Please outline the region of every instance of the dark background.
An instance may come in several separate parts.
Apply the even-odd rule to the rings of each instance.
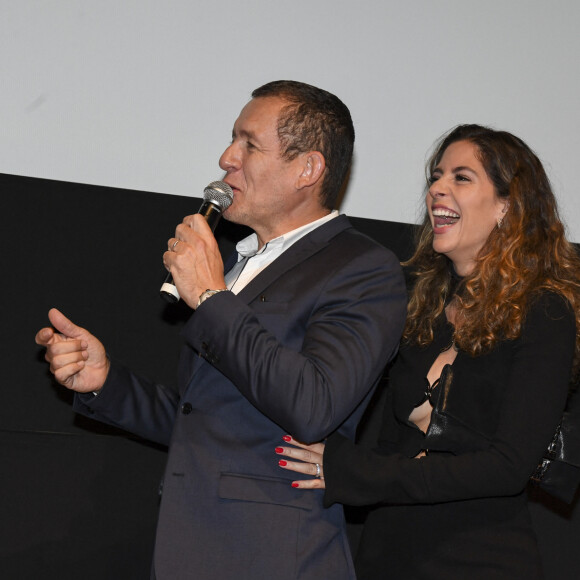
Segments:
[[[165,304],[157,294],[165,274],[161,257],[177,223],[186,215],[197,212],[201,199],[62,182],[0,174],[3,283],[1,293],[3,336],[0,350],[3,370],[0,411],[0,577],[4,579],[115,580],[148,579],[158,505],[158,489],[165,462],[165,449],[79,416],[70,410],[71,394],[54,383],[34,338],[38,329],[48,324],[47,311],[55,306],[77,323],[86,327],[103,341],[112,357],[120,358],[136,371],[167,384],[173,384],[180,342],[179,329],[188,315],[186,306]],[[577,579],[580,562],[580,511],[577,497],[570,507],[535,492],[532,511],[549,580]],[[402,259],[409,256],[413,227],[405,224],[352,217],[355,226],[391,249]],[[216,233],[223,253],[228,254],[247,230],[222,221]],[[371,413],[363,437],[370,440],[377,426],[376,414]],[[351,513],[351,536],[356,543],[360,513]]]

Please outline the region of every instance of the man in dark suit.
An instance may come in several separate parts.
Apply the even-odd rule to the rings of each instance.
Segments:
[[[387,361],[394,355],[404,323],[406,298],[401,270],[393,254],[353,229],[346,218],[333,210],[350,165],[355,134],[348,109],[336,96],[315,87],[291,81],[277,81],[258,88],[235,122],[231,142],[219,161],[235,197],[224,218],[251,227],[255,233],[238,243],[235,264],[225,272],[212,231],[200,215],[187,216],[177,229],[163,258],[183,300],[195,311],[181,333],[185,342],[179,368],[178,392],[137,376],[117,362],[108,361],[103,345],[91,334],[69,321],[56,309],[48,313],[53,327],[40,330],[36,341],[47,347],[47,357],[57,380],[76,392],[74,410],[169,446],[155,550],[154,572],[158,580],[217,579],[337,580],[354,578],[341,506],[323,509],[321,495],[294,490],[290,474],[279,469],[274,450],[286,432],[305,442],[319,441],[338,430],[350,438]]]

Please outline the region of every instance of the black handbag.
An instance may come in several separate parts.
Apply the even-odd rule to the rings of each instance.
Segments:
[[[551,442],[547,450],[530,479],[532,484],[553,496],[567,503],[571,503],[574,498],[580,482],[580,393],[578,387],[569,396],[563,416]]]

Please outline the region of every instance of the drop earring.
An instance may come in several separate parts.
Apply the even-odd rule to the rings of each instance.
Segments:
[[[505,205],[502,211],[502,215],[498,218],[497,219],[497,225],[498,229],[501,229],[503,222],[504,217],[507,212],[509,208],[509,200]]]

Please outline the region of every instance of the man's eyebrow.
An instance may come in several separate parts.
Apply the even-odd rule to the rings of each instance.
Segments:
[[[256,138],[255,134],[251,131],[246,130],[242,129],[238,131],[234,130],[232,130],[232,138],[241,137],[252,140],[255,140]]]

